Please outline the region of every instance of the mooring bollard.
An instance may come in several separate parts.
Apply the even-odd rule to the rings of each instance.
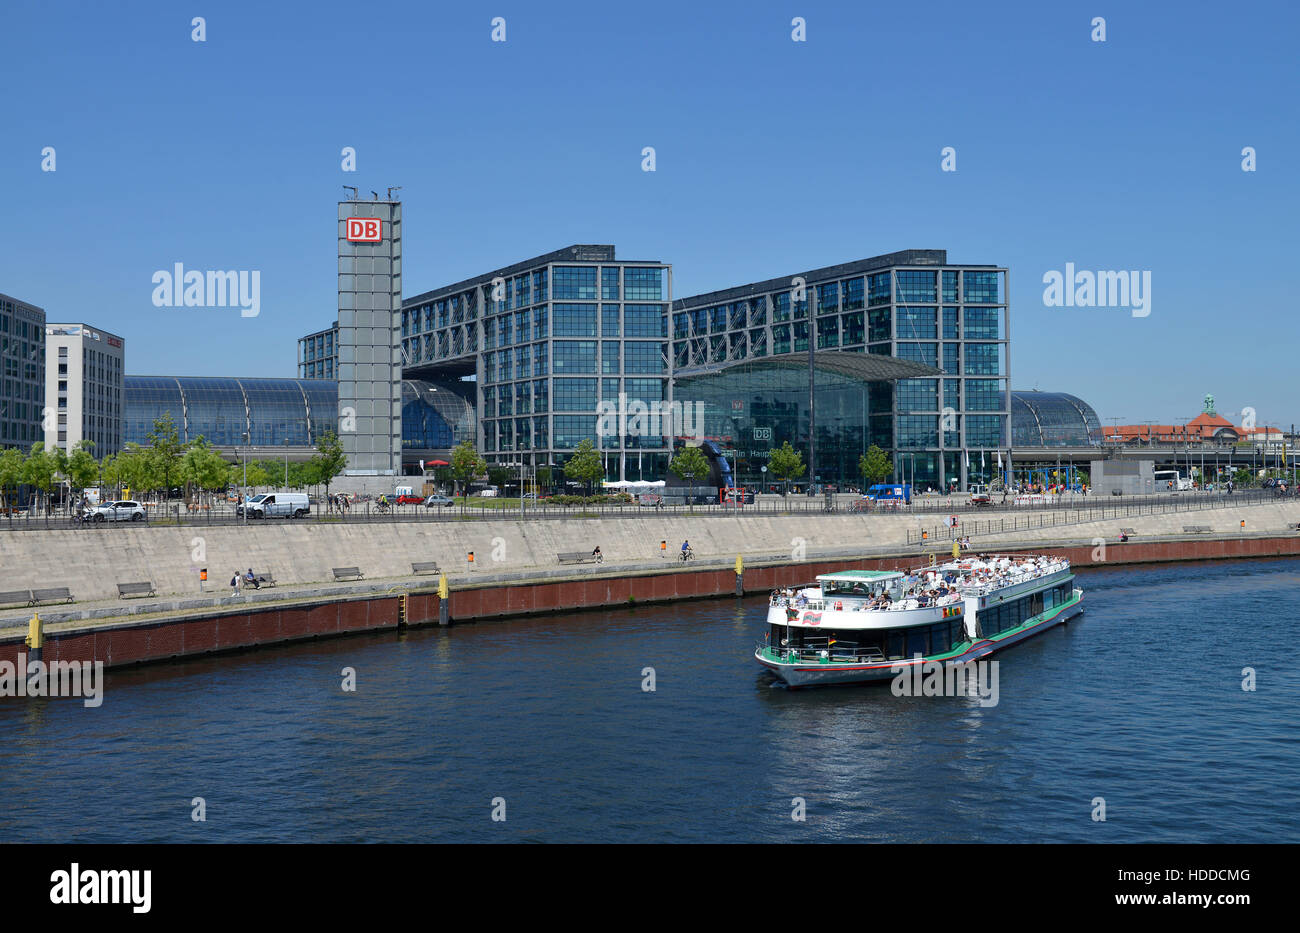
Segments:
[[[447,626],[449,623],[449,588],[445,572],[440,577],[438,593],[439,597],[439,626]]]
[[[29,622],[29,634],[25,637],[25,642],[29,650],[28,655],[28,661],[41,661],[43,650],[43,624],[38,613],[35,613]]]
[[[735,594],[742,597],[744,593],[743,582],[743,559],[742,555],[738,554],[736,559],[735,568],[736,579],[735,584]]]

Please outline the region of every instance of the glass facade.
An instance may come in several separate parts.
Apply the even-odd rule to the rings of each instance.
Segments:
[[[684,373],[782,353],[807,351],[812,326],[817,349],[888,355],[943,370],[943,378],[901,379],[892,390],[889,428],[875,430],[876,444],[894,455],[895,479],[913,481],[921,490],[988,481],[995,469],[996,453],[1010,443],[1009,370],[1005,269],[950,265],[944,250],[910,250],[801,274],[805,300],[792,299],[793,276],[675,301],[670,328],[674,369]],[[819,442],[817,460],[822,482],[860,483],[855,456],[848,474],[834,475]],[[829,438],[831,446],[852,442]]]
[[[489,464],[560,465],[583,438],[589,437],[604,451],[610,478],[661,475],[666,463],[646,460],[653,439],[600,436],[597,413],[602,402],[617,404],[619,396],[650,401],[663,399],[668,376],[666,360],[671,273],[667,264],[617,260],[611,246],[580,244],[405,300],[401,317],[402,353],[407,377],[425,378],[475,374],[480,430],[477,446]]]
[[[1032,391],[1012,391],[1011,396],[1011,409],[1013,442],[1016,447],[1076,447],[1097,446],[1102,443],[1102,428],[1095,410],[1082,400],[1070,394]]]
[[[674,389],[674,401],[703,403],[703,435],[716,443],[732,464],[733,475],[740,484],[756,488],[765,481],[762,471],[771,450],[787,442],[806,453],[809,418],[809,381],[807,363],[768,360],[738,363],[715,372],[677,378]],[[815,373],[817,458],[818,473],[824,483],[860,484],[858,457],[873,443],[887,450],[894,448],[894,387],[888,382],[868,382],[819,367]],[[766,483],[777,482],[769,474]]]
[[[311,379],[127,376],[124,382],[125,440],[146,446],[155,421],[169,412],[184,443],[202,436],[210,445],[226,447],[242,446],[312,448],[325,433],[337,430],[338,384],[332,380]],[[474,435],[474,408],[462,386],[407,380],[402,383],[403,449],[412,451],[445,450]]]
[[[298,368],[299,379],[335,379],[338,356],[337,342],[338,328],[336,324],[329,329],[299,339]]]
[[[43,422],[46,396],[45,375],[46,319],[44,310],[0,293],[0,414],[0,448],[17,447],[27,450],[33,444],[44,439]]]

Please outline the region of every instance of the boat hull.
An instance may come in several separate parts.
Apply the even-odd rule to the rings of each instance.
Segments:
[[[961,652],[911,659],[864,663],[831,661],[816,662],[804,661],[782,661],[776,653],[767,648],[759,648],[755,653],[755,660],[791,688],[811,686],[857,684],[876,682],[887,682],[918,665],[929,663],[967,663],[985,658],[1024,641],[1080,615],[1083,611],[1083,592],[1076,589],[1072,600],[1045,613],[1036,620],[992,638],[979,638]]]

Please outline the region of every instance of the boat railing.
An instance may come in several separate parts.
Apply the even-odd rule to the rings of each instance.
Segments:
[[[882,662],[887,660],[879,647],[873,646],[859,647],[853,643],[839,642],[828,646],[824,640],[808,642],[800,646],[773,646],[766,642],[756,643],[756,650],[787,663],[820,663],[824,661],[830,663],[849,663]]]

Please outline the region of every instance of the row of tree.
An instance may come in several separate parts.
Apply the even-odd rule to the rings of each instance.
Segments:
[[[182,443],[170,412],[154,422],[154,430],[147,435],[149,446],[129,442],[120,452],[96,460],[93,441],[82,440],[68,452],[36,442],[27,454],[13,447],[0,452],[0,489],[7,504],[22,485],[28,485],[46,498],[56,486],[66,482],[76,491],[97,486],[129,490],[137,497],[160,491],[166,496],[179,487],[187,499],[196,492],[220,492],[232,487],[278,485],[286,469],[281,461],[228,461],[201,437]],[[328,495],[328,485],[347,465],[339,438],[331,432],[318,440],[316,453],[309,461],[289,464],[287,470],[290,489],[324,484]]]

